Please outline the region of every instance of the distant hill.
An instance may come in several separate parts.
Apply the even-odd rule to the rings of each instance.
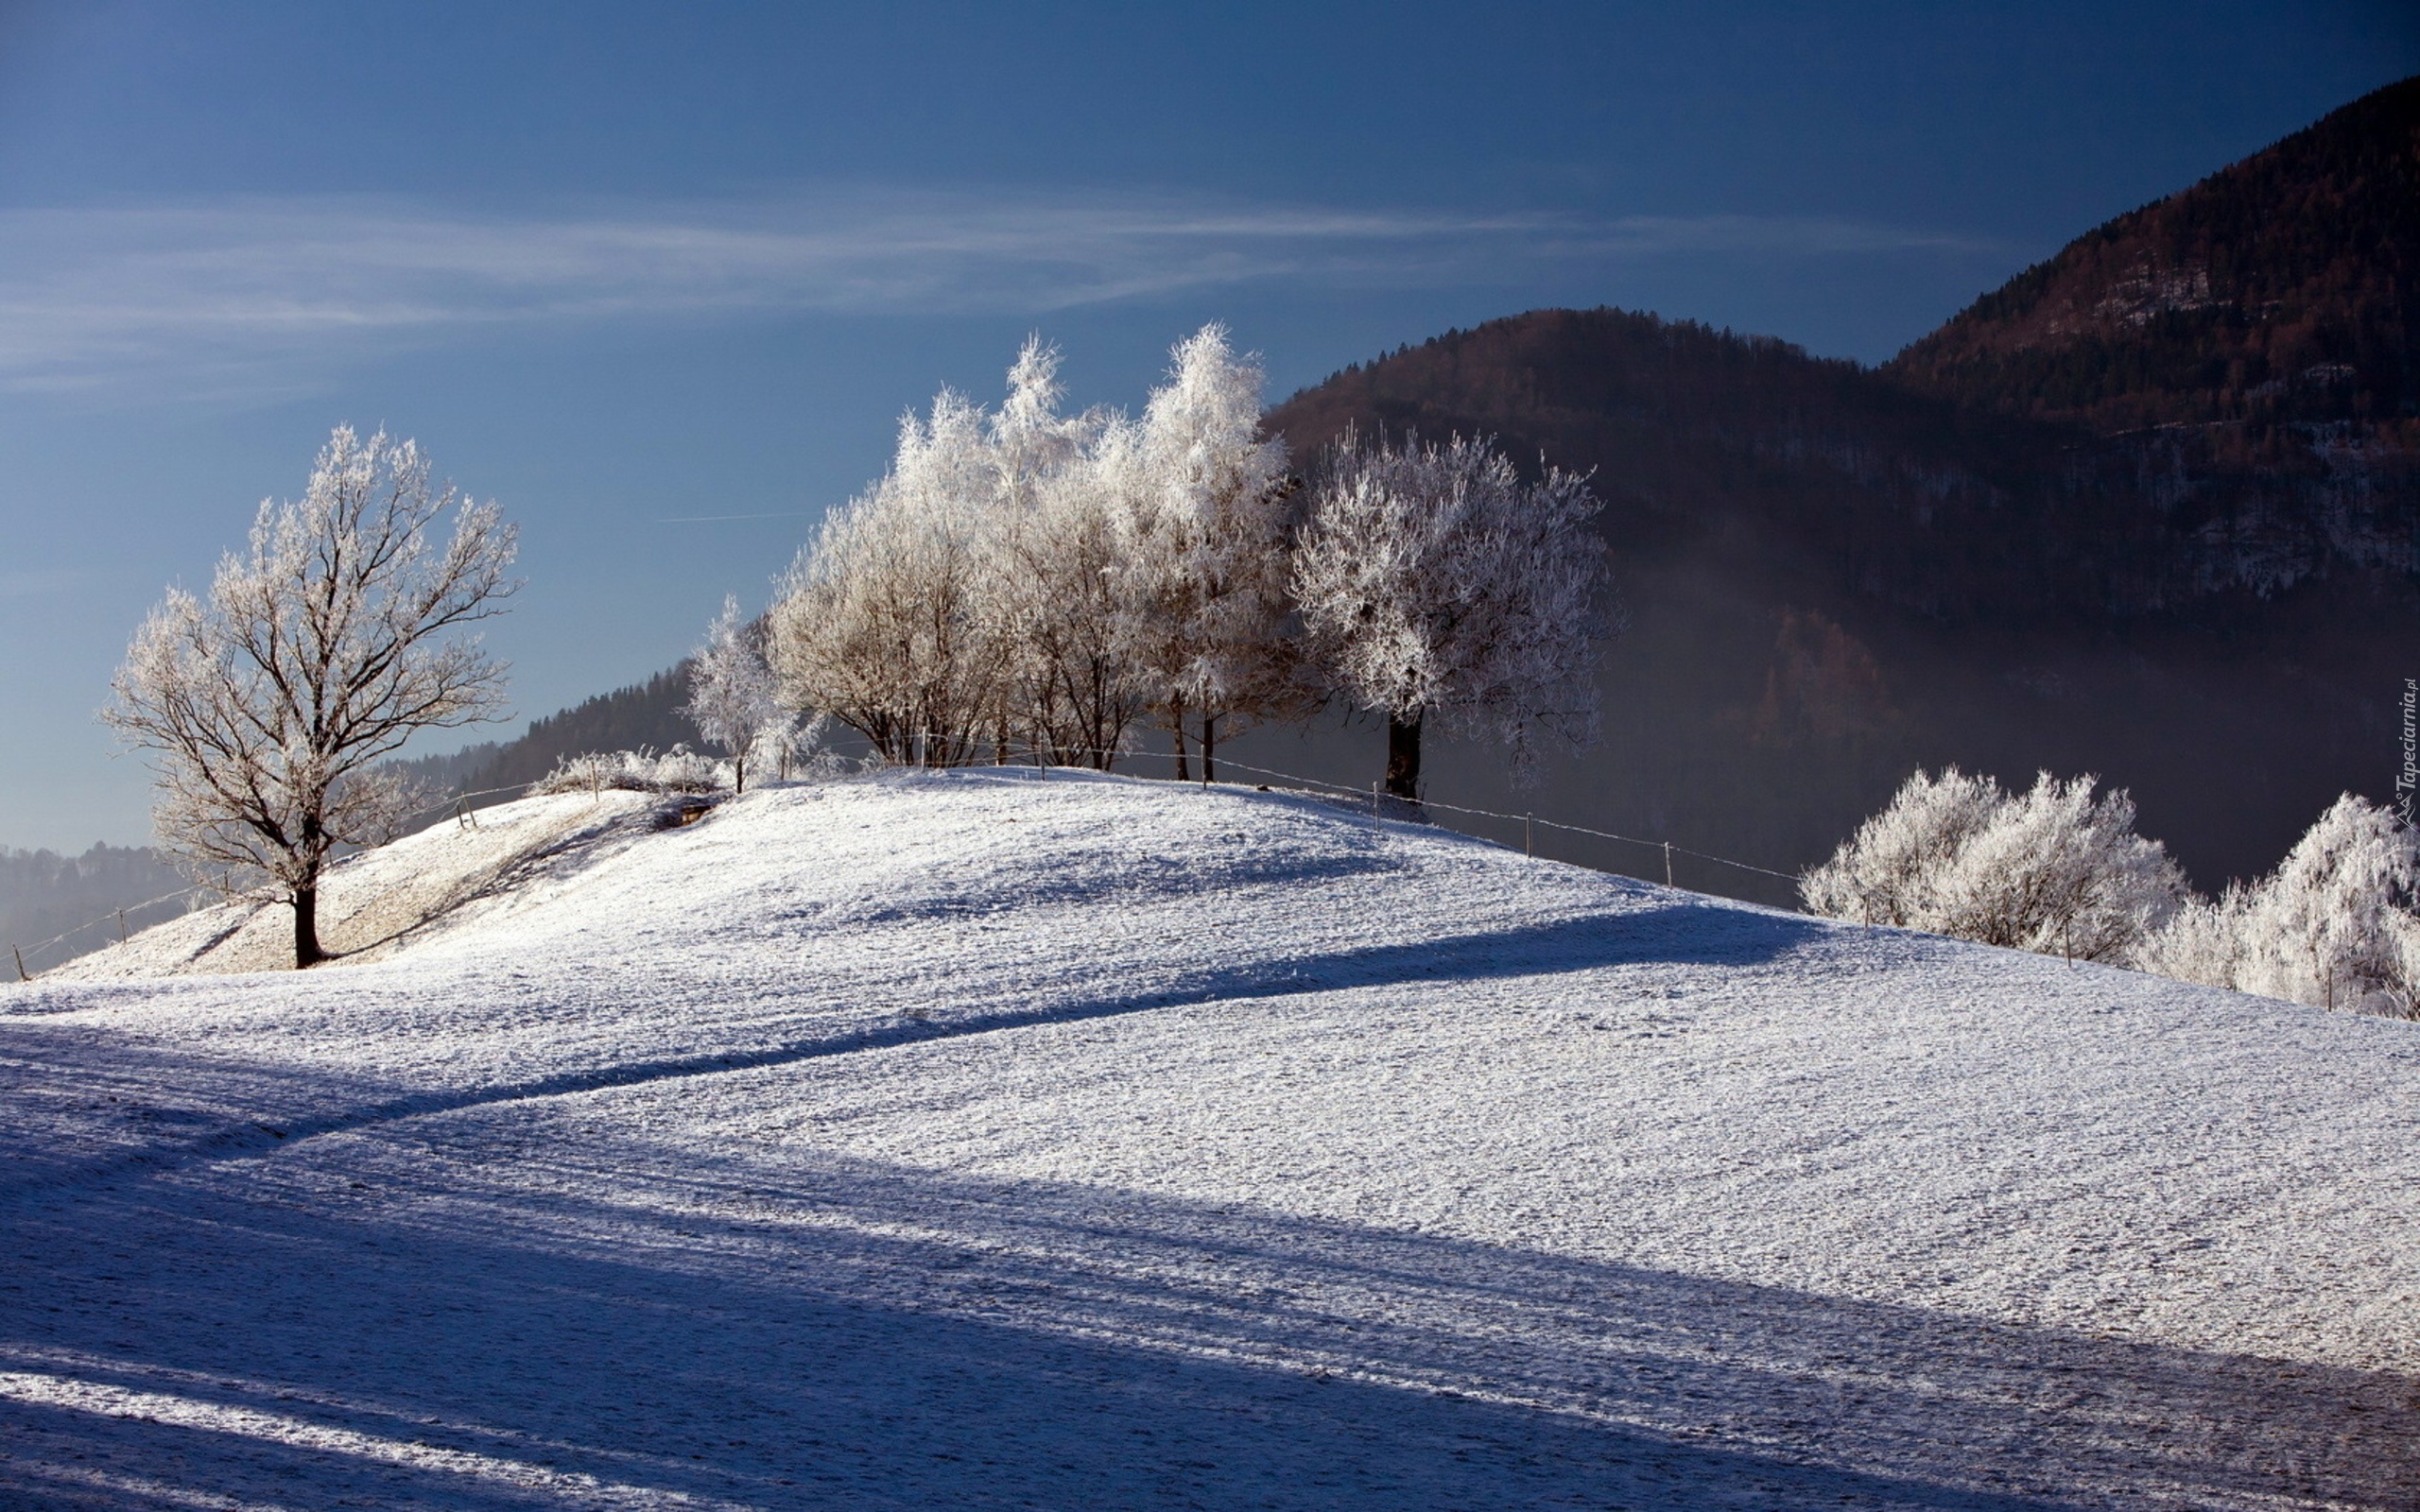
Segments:
[[[1494,434],[1524,463],[1593,471],[1630,628],[1605,660],[1605,745],[1552,767],[1543,791],[1513,791],[1491,751],[1447,745],[1430,758],[1436,796],[1678,843],[1787,873],[1823,857],[1915,766],[1956,763],[2022,782],[2035,768],[2099,773],[2136,793],[2146,831],[2167,840],[2204,887],[2267,869],[2340,790],[2387,799],[2401,758],[2396,703],[2420,654],[2420,78],[2382,90],[2187,189],[2087,233],[1876,369],[1810,356],[1789,343],[1613,309],[1535,311],[1401,349],[1291,396],[1267,419],[1306,468],[1342,429]],[[533,723],[522,737],[408,765],[445,793],[518,787],[571,753],[693,743],[679,667]],[[1306,734],[1265,730],[1228,744],[1228,759],[1358,785],[1376,772],[1376,730],[1331,720]],[[1661,877],[1661,852],[1560,833],[1547,852]],[[1685,885],[1787,903],[1788,881],[1680,859]]]
[[[1267,420],[1306,469],[1342,430],[1494,434],[1525,464],[1593,471],[1631,630],[1606,656],[1604,746],[1554,766],[1542,792],[1514,791],[1491,752],[1447,746],[1432,759],[1437,796],[1705,850],[1784,873],[1822,858],[1914,767],[1957,763],[2023,782],[2036,768],[2096,773],[2135,791],[2147,831],[2167,840],[2205,887],[2267,869],[2340,790],[2392,797],[2402,679],[2420,671],[2420,381],[2414,230],[2420,200],[2420,79],[2375,94],[2187,190],[2100,228],[1976,304],[1880,369],[1815,357],[1785,342],[1613,309],[1539,311],[1449,334],[1344,370],[1280,404]],[[458,792],[531,781],[566,753],[695,739],[679,717],[680,679],[672,672],[533,725],[522,741],[466,753],[441,774]],[[1265,730],[1230,745],[1230,760],[1357,784],[1374,773],[1376,731],[1331,722],[1307,735]],[[1675,876],[1690,885],[1786,903],[1787,881],[1681,860]],[[1561,834],[1553,853],[1660,877],[1661,852]]]

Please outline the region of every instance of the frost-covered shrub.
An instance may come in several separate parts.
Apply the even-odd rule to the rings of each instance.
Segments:
[[[1982,830],[2006,796],[1991,779],[1965,775],[1952,765],[1937,779],[1921,770],[1912,775],[1884,810],[1867,820],[1831,858],[1801,878],[1801,896],[1809,911],[1822,916],[1904,927],[1931,927],[1917,920],[1931,916],[1945,877],[1967,844]]]
[[[531,796],[599,791],[611,789],[663,794],[683,793],[701,794],[731,790],[734,774],[729,765],[679,747],[660,755],[648,750],[584,754],[562,758],[553,771],[531,785]]]
[[[2045,771],[2024,794],[2009,794],[1989,777],[1964,775],[1952,766],[1936,778],[1920,771],[1829,860],[1802,878],[1802,896],[1810,912],[1835,918],[1914,928],[1994,945],[2118,964],[2129,963],[2146,936],[2174,915],[2187,896],[2182,873],[2160,843],[2134,833],[2135,810],[2123,789],[2096,797],[2093,776],[2061,782]]]
[[[735,791],[735,765],[677,746],[661,755],[648,749],[571,756],[561,759],[552,772],[529,786],[530,796],[617,790],[662,794],[705,794]],[[819,715],[802,724],[786,721],[761,732],[750,748],[748,759],[755,771],[772,773],[777,781],[825,782],[860,771],[863,766],[821,744],[828,720]]]
[[[826,747],[825,738],[830,723],[828,716],[819,713],[803,721],[787,717],[760,731],[750,751],[750,759],[757,771],[771,771],[776,781],[820,782],[857,773],[873,764],[852,760]]]
[[[2330,806],[2271,875],[2248,886],[2233,885],[2215,902],[2195,901],[2146,943],[2140,955],[2143,968],[2170,977],[2325,1006],[2404,1018],[2420,1017],[2420,916],[2412,911],[2420,890],[2420,836],[2392,811],[2348,794]]]
[[[2138,947],[2134,964],[2144,971],[2181,981],[2225,988],[2237,988],[2251,899],[2249,890],[2238,884],[2230,884],[2217,899],[2189,898],[2163,927],[2150,934]]]

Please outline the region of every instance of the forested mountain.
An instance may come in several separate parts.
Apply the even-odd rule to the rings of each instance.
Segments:
[[[2204,886],[2268,868],[2340,790],[2391,799],[2403,678],[2420,674],[2420,486],[2414,226],[2420,212],[2420,80],[2375,94],[2171,198],[2112,222],[1993,293],[1880,369],[1810,356],[1787,343],[1612,310],[1533,312],[1406,348],[1293,396],[1269,417],[1305,468],[1343,427],[1495,434],[1517,457],[1594,472],[1629,631],[1607,649],[1605,744],[1551,767],[1543,792],[1513,791],[1491,752],[1443,746],[1431,763],[1436,795],[1677,842],[1788,872],[1822,857],[1916,765],[1959,762],[2022,782],[2037,767],[2099,774],[2135,790],[2146,832],[2165,837]],[[443,774],[472,790],[532,779],[566,752],[695,739],[674,712],[684,691],[671,673],[559,715]],[[1378,732],[1330,721],[1305,738],[1269,731],[1232,747],[1235,759],[1359,784],[1376,773]],[[1784,902],[1787,883],[1682,859],[1682,882]],[[1556,854],[1660,872],[1657,853],[1561,835]]]
[[[2418,80],[2379,93],[2183,194],[2111,223],[1997,291],[1879,370],[1811,358],[1787,344],[1612,310],[1542,311],[1448,335],[1339,374],[1280,405],[1269,421],[1307,465],[1342,428],[1494,433],[1518,456],[1594,472],[1632,629],[1606,657],[1607,743],[1530,799],[1500,790],[1491,762],[1471,759],[1438,779],[1511,804],[1791,870],[1822,856],[1913,766],[1956,761],[2022,781],[2038,766],[2100,773],[2136,791],[2147,832],[2166,837],[2204,885],[2266,868],[2341,789],[2392,799],[2403,678],[2420,674],[2420,475],[2414,229],[2419,212]]]
[[[2104,224],[1979,301],[1889,365],[1912,384],[1980,408],[2072,422],[2097,435],[2156,426],[2235,422],[2255,437],[2299,422],[2375,428],[2410,445],[2420,408],[2420,304],[2412,297],[2420,261],[2420,78],[2387,87],[2186,190]]]

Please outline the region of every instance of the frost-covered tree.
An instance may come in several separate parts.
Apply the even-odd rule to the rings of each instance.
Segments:
[[[1042,763],[1108,768],[1148,703],[1148,692],[1124,656],[1119,539],[1113,493],[1106,484],[1100,443],[1113,420],[1102,413],[1060,416],[1057,351],[1030,338],[1010,372],[1010,397],[991,424],[999,516],[986,593],[987,623],[1001,644],[1005,682],[1004,724]]]
[[[691,660],[691,696],[683,711],[704,739],[723,749],[733,764],[734,791],[743,793],[750,757],[762,748],[771,753],[794,725],[794,718],[779,697],[775,679],[762,651],[759,629],[742,618],[736,596],[726,595],[722,610]]]
[[[1144,687],[1175,738],[1179,778],[1184,777],[1187,732],[1198,738],[1205,780],[1211,779],[1219,736],[1289,708],[1296,693],[1285,625],[1288,611],[1288,538],[1290,485],[1283,442],[1259,435],[1262,372],[1256,359],[1234,352],[1225,327],[1211,323],[1174,348],[1169,380],[1154,390],[1139,421],[1112,425],[1098,448],[1097,462],[1116,501],[1121,660]]]
[[[417,731],[498,717],[506,669],[464,627],[498,612],[518,584],[507,577],[516,538],[496,508],[430,488],[428,463],[413,443],[337,428],[320,454],[301,501],[261,504],[246,553],[222,557],[206,601],[173,588],[136,634],[102,716],[130,746],[152,753],[159,789],[153,821],[162,846],[199,875],[250,868],[268,874],[292,906],[297,967],[323,959],[316,923],[320,878],[336,848],[390,839],[413,802],[400,777],[379,765]],[[427,531],[448,510],[456,511],[452,538],[439,547]]]
[[[1111,498],[1095,469],[1081,462],[1054,476],[1028,512],[1006,529],[997,601],[1008,644],[1016,726],[1041,762],[1109,769],[1134,726],[1151,707],[1151,687],[1125,656],[1125,602],[1120,593],[1122,558]]]
[[[1509,743],[1518,773],[1533,771],[1537,733],[1546,730],[1578,745],[1592,739],[1596,727],[1595,644],[1607,627],[1598,608],[1603,577],[1602,544],[1587,525],[1600,507],[1582,478],[1549,468],[1542,481],[1529,485],[1490,441],[1454,437],[1444,445],[1365,443],[1349,433],[1327,459],[1293,558],[1292,585],[1311,658],[1362,709],[1384,713],[1390,727],[1386,791],[1408,800],[1419,797],[1422,735],[1432,720],[1451,731],[1492,734]]]
[[[971,760],[998,726],[1002,648],[984,600],[995,546],[997,472],[980,407],[945,389],[934,402],[928,421],[904,417],[892,470],[870,490],[828,517],[816,541],[792,570],[769,617],[769,653],[784,698],[794,707],[820,709],[869,740],[883,759],[899,764],[950,766]]]
[[[769,657],[786,701],[818,708],[867,736],[887,760],[942,765],[1028,749],[1040,760],[1109,765],[1142,715],[1156,711],[1209,761],[1221,730],[1284,709],[1294,691],[1287,635],[1287,490],[1282,444],[1258,438],[1260,371],[1213,325],[1176,348],[1171,374],[1137,421],[1098,412],[1063,416],[1056,351],[1029,338],[1009,375],[1009,396],[995,414],[944,390],[927,420],[907,419],[891,472],[831,520],[794,569],[770,616]]]
[[[2168,921],[2186,897],[2183,876],[2161,844],[2135,833],[2135,806],[2123,789],[2095,798],[2096,777],[2061,782],[2043,772],[2026,794],[2008,794],[1991,778],[1965,775],[1952,766],[1935,778],[1921,770],[1829,860],[1802,878],[1802,898],[1810,912],[1833,918],[1914,928],[1994,945],[2127,965],[2149,935]]]
[[[2420,888],[2420,836],[2393,811],[2348,793],[2330,806],[2271,875],[2249,885],[2232,885],[2215,900],[2192,902],[2142,949],[2143,968],[2172,977],[2320,1005],[2406,1018],[2420,1017],[2420,916],[2413,913]]]

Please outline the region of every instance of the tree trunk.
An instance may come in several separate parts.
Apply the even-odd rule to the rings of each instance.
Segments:
[[[1184,704],[1178,703],[1173,708],[1170,720],[1170,729],[1174,745],[1175,765],[1174,779],[1181,783],[1189,780]]]
[[[315,880],[311,885],[295,887],[291,901],[294,913],[295,965],[298,970],[313,966],[325,958],[316,931],[317,887]]]
[[[1204,714],[1202,721],[1200,747],[1202,783],[1207,784],[1216,782],[1214,764],[1217,714]]]
[[[1412,802],[1418,802],[1420,782],[1422,714],[1416,713],[1408,721],[1391,714],[1388,723],[1389,746],[1385,782],[1385,790],[1389,796]]]

